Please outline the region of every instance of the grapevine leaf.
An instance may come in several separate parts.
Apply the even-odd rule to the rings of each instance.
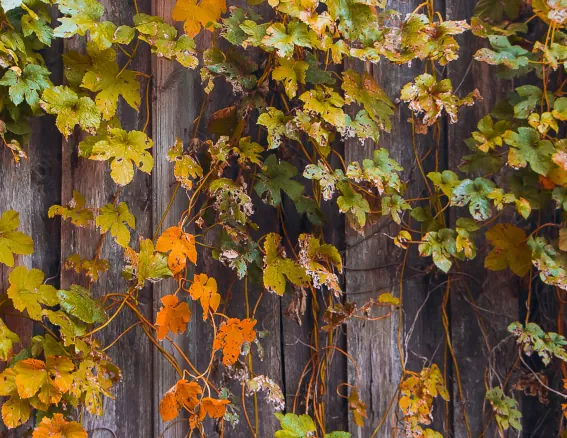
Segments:
[[[209,315],[209,309],[213,312],[216,312],[220,304],[221,295],[217,292],[218,288],[216,280],[212,277],[210,278],[205,274],[198,274],[194,276],[193,282],[190,287],[189,292],[193,300],[199,300],[203,308],[203,320],[207,319]]]
[[[69,219],[73,225],[81,227],[85,226],[94,219],[94,215],[91,209],[85,208],[86,200],[78,191],[74,190],[72,200],[69,202],[67,207],[56,205],[51,206],[48,211],[48,217],[52,218],[56,216],[60,216],[65,220]]]
[[[176,275],[184,270],[186,266],[187,257],[195,265],[197,261],[197,253],[195,245],[195,239],[193,235],[186,233],[178,226],[173,226],[164,231],[157,241],[156,246],[156,251],[165,252],[171,251],[168,257],[168,265],[174,275]]]
[[[286,279],[296,286],[306,286],[308,279],[307,272],[296,262],[286,257],[285,249],[281,245],[281,236],[271,233],[266,236],[264,244],[264,250],[265,254],[264,259],[263,279],[264,287],[270,291],[283,296],[286,286]]]
[[[14,254],[25,255],[33,254],[34,249],[34,244],[32,238],[20,231],[16,231],[20,224],[19,213],[13,210],[9,210],[4,212],[0,218],[0,262],[10,267],[14,267]]]
[[[160,299],[163,305],[163,306],[159,311],[156,318],[157,334],[157,338],[162,341],[170,331],[175,334],[180,333],[184,333],[191,318],[191,311],[187,303],[183,301],[179,302],[178,298],[174,295],[166,295]]]
[[[279,65],[272,71],[272,78],[283,83],[287,95],[290,99],[296,96],[298,86],[298,82],[305,85],[306,77],[306,72],[309,67],[309,64],[303,61],[297,61],[292,59],[280,58],[278,59]]]
[[[255,319],[245,319],[241,320],[236,318],[229,318],[220,326],[213,344],[213,350],[216,351],[222,349],[223,355],[223,362],[227,367],[235,364],[241,351],[243,344],[253,342],[256,338],[256,331],[253,329],[257,322]]]
[[[41,304],[49,306],[54,306],[58,304],[57,291],[53,286],[43,284],[44,276],[43,272],[37,269],[28,270],[25,266],[18,266],[9,275],[10,286],[7,291],[8,296],[13,302],[14,308],[22,312],[26,309],[30,318],[38,321],[42,319],[42,311]]]
[[[531,266],[531,251],[527,244],[527,238],[523,230],[511,224],[497,224],[486,232],[486,237],[491,243],[493,248],[486,258],[484,263],[485,267],[491,270],[502,270],[508,267],[517,275],[521,277],[527,274]]]
[[[274,206],[280,205],[282,198],[281,191],[285,193],[293,200],[297,199],[303,194],[303,186],[298,182],[291,179],[296,176],[298,172],[295,166],[285,161],[278,162],[277,156],[272,154],[268,156],[264,162],[261,174],[257,175],[259,181],[256,183],[254,188],[259,196],[264,196],[267,203]]]
[[[119,245],[123,247],[127,247],[130,241],[130,232],[126,225],[133,229],[135,228],[135,217],[129,210],[127,205],[124,201],[118,204],[119,205],[107,204],[101,208],[99,214],[96,218],[96,225],[100,227],[101,233],[105,233],[109,231]]]

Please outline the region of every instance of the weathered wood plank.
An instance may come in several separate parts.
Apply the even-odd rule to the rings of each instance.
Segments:
[[[117,365],[124,371],[122,380],[116,387],[113,393],[115,400],[105,399],[103,417],[85,416],[84,424],[94,438],[107,436],[110,432],[117,436],[154,436],[153,414],[151,345],[141,330],[137,327],[121,338],[108,352]],[[77,144],[80,139],[75,135],[63,143],[63,163],[62,202],[67,203],[72,197],[72,191],[77,190],[84,195],[89,206],[101,207],[113,200],[117,187],[110,177],[107,163],[77,158]],[[137,220],[135,232],[130,243],[137,250],[139,236],[151,237],[151,177],[138,171],[133,181],[122,189],[118,202],[126,202]],[[98,296],[112,292],[125,292],[127,284],[121,276],[123,261],[123,250],[106,236],[101,254],[102,258],[109,260],[111,268],[92,288],[94,296]],[[78,229],[67,223],[62,223],[62,261],[74,252],[86,257],[93,258],[100,235],[93,225],[84,229]],[[131,24],[132,17],[137,12],[133,4],[107,0],[102,2],[106,8],[105,18],[117,23]],[[139,114],[121,101],[118,112],[123,128],[127,130],[144,130],[148,110],[143,103]],[[107,345],[137,320],[136,316],[127,310],[99,335],[102,345]],[[129,68],[146,74],[150,72],[149,48],[144,44],[140,44],[135,58]],[[148,318],[152,318],[152,300],[150,287],[140,291],[138,308]],[[61,274],[62,287],[68,287],[71,283],[86,284],[85,279],[64,270]],[[150,13],[150,0],[137,1],[140,12]],[[84,46],[80,40],[66,45],[81,50]],[[119,65],[124,65],[126,57],[119,55]],[[145,80],[142,79],[141,93],[145,92]]]
[[[518,318],[518,292],[522,287],[522,282],[509,271],[489,272],[483,265],[487,250],[478,252],[475,260],[462,264],[453,276],[448,309],[451,315],[451,339],[457,360],[463,398],[459,393],[459,383],[454,365],[452,372],[452,385],[453,431],[455,436],[478,436],[484,429],[490,413],[490,407],[485,401],[485,372],[494,379],[494,373],[498,373],[503,382],[518,354],[513,339],[499,344],[508,334],[506,329],[509,323]],[[458,123],[448,127],[448,167],[454,171],[468,152],[463,140],[470,137],[480,119],[487,114],[512,88],[512,81],[499,80],[496,76],[496,69],[473,59],[473,54],[487,43],[469,32],[458,38],[460,46],[459,59],[449,64],[447,68],[447,76],[452,82],[458,95],[463,96],[477,88],[484,99],[476,102],[474,106],[460,110]],[[446,20],[470,20],[474,11],[475,2],[456,0],[446,0]],[[456,213],[452,211],[451,223],[454,228]],[[463,208],[458,214],[468,217],[468,212]],[[477,244],[478,248],[487,248],[480,240]],[[498,385],[498,380],[491,380],[491,385]],[[512,214],[504,222],[514,220]],[[478,233],[483,235],[484,229]]]

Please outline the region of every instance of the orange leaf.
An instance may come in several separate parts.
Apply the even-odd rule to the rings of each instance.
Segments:
[[[199,274],[194,276],[194,281],[189,290],[190,293],[193,300],[199,299],[203,309],[203,320],[207,319],[209,312],[209,307],[214,312],[216,312],[220,303],[220,295],[217,291],[218,289],[216,280],[214,278],[210,278],[205,274]]]
[[[80,423],[73,421],[69,421],[65,420],[62,414],[53,414],[55,415],[51,418],[44,417],[33,433],[32,438],[88,438],[87,432],[85,431]]]
[[[191,315],[191,311],[187,303],[185,302],[178,303],[178,298],[174,295],[166,295],[161,300],[164,305],[157,314],[156,323],[158,327],[157,335],[159,340],[164,339],[170,330],[174,333],[184,333],[186,329],[186,325],[190,321]]]
[[[221,349],[223,350],[223,363],[228,366],[234,364],[237,360],[244,342],[253,342],[256,336],[256,331],[253,329],[257,321],[252,319],[248,319],[240,320],[236,318],[229,318],[227,322],[220,326],[219,330],[213,344],[214,351]]]
[[[156,250],[160,252],[166,252],[171,251],[168,257],[168,263],[169,267],[175,276],[186,267],[186,259],[188,258],[192,263],[196,264],[197,259],[197,255],[194,236],[188,233],[184,233],[180,227],[175,226],[167,229],[159,238],[156,245]]]
[[[164,422],[174,419],[178,416],[178,410],[181,408],[192,410],[196,408],[199,404],[198,396],[202,393],[202,388],[195,382],[190,382],[184,379],[181,379],[164,395],[159,405],[159,412]]]
[[[203,420],[206,414],[211,418],[215,419],[223,417],[226,411],[226,405],[231,402],[227,399],[214,399],[210,397],[205,397],[202,401],[201,407],[199,413],[199,421]]]
[[[226,0],[203,0],[197,4],[197,0],[178,0],[172,12],[172,18],[176,21],[185,21],[184,26],[185,33],[192,38],[200,32],[201,26],[211,30],[213,29],[212,24],[218,20],[223,12],[226,12]]]

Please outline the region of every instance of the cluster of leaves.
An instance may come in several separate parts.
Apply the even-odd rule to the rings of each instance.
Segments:
[[[342,298],[341,277],[343,262],[339,249],[324,240],[322,203],[334,201],[351,228],[362,234],[376,221],[393,222],[399,229],[393,243],[407,251],[412,244],[444,274],[485,252],[476,243],[483,234],[490,246],[483,265],[493,271],[508,269],[521,278],[536,268],[543,283],[567,290],[567,228],[560,227],[558,235],[540,236],[543,226],[529,231],[529,220],[550,203],[567,215],[567,140],[560,138],[567,118],[567,99],[559,76],[567,67],[566,8],[561,1],[534,1],[526,5],[548,30],[531,42],[516,0],[503,9],[481,0],[472,21],[443,20],[428,1],[406,17],[377,1],[340,0],[269,1],[273,14],[260,15],[253,6],[228,8],[225,0],[176,0],[172,20],[185,23],[182,35],[162,18],[138,13],[127,23],[106,22],[104,6],[96,0],[0,0],[0,137],[17,162],[28,157],[23,147],[33,117],[51,113],[63,137],[77,136],[79,158],[107,162],[117,189],[113,202],[91,207],[78,191],[66,206],[53,205],[47,213],[79,227],[98,227],[101,234],[94,256],[72,253],[63,266],[87,277],[88,289],[75,284],[62,291],[44,283],[45,273],[19,265],[10,271],[6,305],[45,326],[47,335],[35,337],[31,346],[14,355],[13,348],[21,339],[0,319],[0,358],[9,364],[0,377],[1,395],[10,397],[2,409],[4,424],[13,428],[28,420],[32,407],[39,412],[35,437],[48,433],[82,437],[86,434],[69,417],[71,408],[84,405],[90,413],[101,414],[101,399],[120,375],[93,336],[126,306],[136,313],[138,292],[149,283],[169,279],[177,285],[175,293],[163,296],[154,324],[139,315],[145,333],[156,344],[166,341],[178,348],[173,335],[186,332],[192,317],[190,300],[198,302],[214,336],[207,370],[183,369],[166,353],[181,378],[163,397],[159,410],[164,422],[178,418],[180,409],[188,412],[190,428],[200,430],[206,417],[221,422],[238,419],[228,389],[221,388],[216,399],[210,396],[212,367],[224,366],[224,377],[237,380],[251,397],[262,389],[278,411],[286,407],[283,392],[271,377],[254,375],[251,369],[253,343],[261,358],[262,348],[254,310],[241,319],[224,315],[229,296],[208,273],[194,273],[199,245],[212,246],[205,236],[214,234],[212,254],[241,280],[256,282],[268,293],[295,296],[290,311],[300,322],[307,296],[322,294],[328,306],[323,316],[328,345],[314,355],[310,369],[325,369],[326,350],[332,348],[333,332],[352,318],[371,319],[374,306],[393,310],[402,303],[388,292],[358,308]],[[132,183],[138,171],[150,173],[154,167],[153,142],[145,130],[123,130],[118,115],[119,104],[140,110],[146,74],[129,69],[141,42],[154,54],[200,72],[205,92],[211,95],[225,82],[235,95],[208,119],[206,139],[197,136],[204,111],[195,119],[195,135],[188,146],[178,139],[167,154],[177,184],[189,194],[189,205],[175,226],[132,243],[137,218],[119,198],[121,187]],[[459,46],[455,37],[470,30],[490,44],[476,53],[474,60],[496,66],[502,78],[515,78],[534,71],[542,85],[521,85],[482,119],[465,143],[471,151],[456,170],[437,168],[426,175],[415,155],[430,196],[411,200],[407,194],[407,174],[389,150],[378,146],[361,162],[345,163],[336,148],[337,142],[376,144],[393,126],[394,115],[408,105],[413,133],[437,137],[443,117],[456,124],[461,107],[474,105],[481,97],[476,89],[462,98],[449,79],[439,77],[438,68],[458,58]],[[403,434],[414,437],[440,437],[430,426],[434,398],[449,399],[441,371],[434,363],[418,372],[405,371],[398,399]],[[384,59],[399,65],[422,59],[427,68],[390,97],[372,74],[347,68],[344,61],[354,59],[375,63]],[[526,354],[537,352],[546,366],[553,357],[566,361],[565,338],[529,322],[510,326]],[[6,211],[0,217],[0,263],[13,268],[17,259],[33,252],[33,241],[19,230],[18,212]],[[129,285],[125,293],[102,291],[103,300],[94,300],[90,288],[111,266],[100,255],[107,233],[124,252],[123,276]],[[57,39],[77,36],[87,36],[85,51],[67,51],[63,56],[65,84],[54,84],[40,51]],[[496,388],[487,393],[500,429],[520,428],[515,401]],[[318,433],[319,428],[308,415],[276,414],[282,426],[275,437],[308,437]],[[253,216],[262,204],[273,207],[279,216],[282,234],[260,228]],[[311,223],[311,231],[292,241],[284,222],[290,208]],[[357,426],[364,425],[367,407],[353,386],[347,400]],[[198,52],[193,37],[202,32],[213,32],[225,41]],[[491,223],[505,211],[516,223]],[[458,214],[453,225],[446,222],[447,207]],[[348,432],[332,432],[325,438],[348,438]],[[105,306],[119,309],[108,321]],[[316,376],[309,385],[326,385]],[[52,28],[53,13],[60,18]]]

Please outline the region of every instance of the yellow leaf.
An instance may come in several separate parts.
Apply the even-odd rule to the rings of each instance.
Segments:
[[[30,415],[30,405],[28,400],[22,399],[16,396],[12,396],[10,399],[2,404],[2,418],[5,425],[9,428],[14,428],[24,423],[29,419]]]
[[[176,21],[185,21],[184,26],[185,33],[192,38],[200,32],[201,26],[211,30],[213,29],[212,24],[220,19],[221,14],[226,12],[226,0],[203,0],[197,4],[197,0],[178,0],[172,12],[172,18]]]
[[[486,232],[486,238],[490,241],[493,246],[492,250],[487,256],[484,263],[485,267],[491,270],[502,270],[508,267],[517,275],[521,277],[527,274],[531,266],[531,251],[527,244],[525,231],[511,224],[498,224]]]
[[[221,349],[223,350],[223,363],[228,366],[232,365],[236,362],[241,351],[242,345],[246,342],[253,342],[256,337],[256,331],[253,329],[257,322],[256,320],[250,319],[240,320],[236,318],[229,318],[227,322],[220,327],[213,344],[213,348],[215,351]]]
[[[33,397],[47,381],[48,375],[45,363],[40,360],[30,358],[17,362],[13,368],[16,373],[15,381],[18,393],[21,398],[25,399]]]
[[[203,308],[203,320],[207,319],[209,312],[209,308],[214,312],[216,312],[220,303],[220,295],[217,291],[217,283],[214,278],[210,278],[205,274],[199,274],[194,276],[194,281],[190,287],[189,292],[193,300],[199,300]]]
[[[87,432],[85,431],[80,423],[73,421],[69,421],[65,420],[62,414],[53,414],[55,415],[51,418],[44,417],[33,433],[32,438],[88,438]]]
[[[174,275],[180,273],[186,266],[186,259],[188,258],[195,265],[197,260],[197,255],[194,236],[188,233],[184,233],[180,227],[175,226],[167,229],[159,238],[156,245],[156,250],[160,252],[166,252],[171,251],[168,257],[168,265]]]
[[[161,340],[165,338],[170,330],[174,333],[184,333],[186,329],[187,324],[190,320],[191,316],[191,310],[186,302],[179,302],[178,298],[174,295],[166,295],[161,300],[164,306],[157,314],[156,322],[158,339]]]

